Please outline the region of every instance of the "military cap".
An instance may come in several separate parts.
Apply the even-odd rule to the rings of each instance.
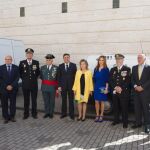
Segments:
[[[24,51],[27,53],[34,53],[34,50],[30,48],[28,48]]]
[[[44,57],[47,59],[54,59],[55,57],[55,56],[51,54],[48,54]]]
[[[120,54],[115,54],[115,59],[124,59],[126,57],[124,55]]]

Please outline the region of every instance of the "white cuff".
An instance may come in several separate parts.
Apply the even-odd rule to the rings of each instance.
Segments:
[[[136,86],[138,85],[134,85],[134,88],[138,87]]]

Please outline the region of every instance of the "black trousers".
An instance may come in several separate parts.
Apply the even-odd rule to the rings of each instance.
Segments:
[[[33,90],[29,89],[23,89],[24,101],[24,116],[27,117],[29,116],[29,112],[30,102],[30,98],[31,96],[32,108],[32,115],[33,117],[37,116],[37,94],[38,90],[34,89]]]
[[[119,122],[120,120],[120,114],[122,114],[122,121],[124,125],[127,125],[128,123],[128,108],[129,98],[127,97],[121,97],[118,95],[114,94],[113,97],[113,106],[114,118],[114,122]]]
[[[74,118],[74,94],[72,90],[62,90],[61,94],[62,96],[62,115],[67,115],[67,98],[69,101],[69,116],[72,118]]]
[[[1,97],[2,111],[3,118],[7,120],[14,118],[16,113],[16,99],[17,91],[13,91],[11,92],[6,92],[2,93]]]
[[[134,97],[134,103],[135,115],[136,123],[137,125],[141,125],[142,123],[142,115],[144,118],[144,124],[146,125],[150,125],[150,99],[146,98],[144,95],[140,94],[136,94]]]

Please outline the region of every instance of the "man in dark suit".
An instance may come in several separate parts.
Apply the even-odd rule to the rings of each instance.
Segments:
[[[112,89],[113,93],[113,105],[114,119],[114,123],[113,121],[112,125],[116,125],[116,124],[120,123],[120,118],[119,120],[120,114],[121,112],[122,114],[123,129],[128,127],[128,106],[130,97],[131,85],[131,73],[130,68],[124,65],[123,64],[124,60],[124,56],[121,54],[117,54],[115,55],[116,63],[116,67],[112,68],[110,72],[110,85]]]
[[[61,91],[62,99],[62,108],[61,117],[59,118],[63,118],[67,116],[67,95],[69,99],[69,115],[72,120],[74,120],[74,94],[72,90],[72,89],[74,82],[76,71],[77,69],[76,64],[70,62],[70,55],[68,54],[64,54],[63,57],[64,61],[65,62],[59,65],[58,74],[58,88],[59,86],[58,90]]]
[[[32,108],[32,117],[35,119],[37,119],[37,98],[38,86],[38,82],[37,80],[40,73],[39,64],[39,62],[35,60],[32,59],[33,57],[34,50],[30,48],[28,48],[25,50],[27,59],[20,62],[19,66],[20,74],[22,81],[22,86],[24,98],[24,115],[23,119],[27,119],[29,116],[30,97],[31,94]]]
[[[138,128],[142,126],[142,113],[144,116],[145,128],[145,132],[148,133],[150,133],[150,66],[145,63],[146,59],[146,56],[143,54],[139,54],[138,57],[138,65],[134,66],[132,69],[132,84],[134,88],[134,100],[135,112],[136,122],[134,126],[131,127],[134,128]]]
[[[4,119],[4,123],[8,123],[9,120],[13,122],[15,122],[16,104],[16,97],[18,89],[19,71],[19,67],[13,64],[12,63],[12,57],[10,56],[6,56],[5,59],[5,64],[1,66],[0,67],[0,90],[2,95],[1,95],[2,113]],[[8,106],[8,99],[10,102],[10,106]],[[9,107],[9,111],[8,109]]]

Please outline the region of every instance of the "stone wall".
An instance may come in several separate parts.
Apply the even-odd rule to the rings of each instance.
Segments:
[[[67,52],[71,54],[73,62],[78,62],[81,58],[85,58],[90,55],[97,54],[106,53],[110,54],[119,52],[124,54],[129,53],[137,53],[143,51],[148,54],[150,53],[150,0],[120,0],[120,8],[114,9],[112,7],[112,0],[31,0],[0,0],[0,36],[15,39],[19,39],[24,41],[26,47],[31,47],[36,50],[35,55],[36,59],[39,59],[42,64],[44,61],[44,56],[48,53],[53,53],[56,57],[55,63],[57,64],[61,62],[63,53]],[[68,2],[68,13],[61,13],[62,2]],[[20,17],[20,7],[25,7],[25,17]]]

